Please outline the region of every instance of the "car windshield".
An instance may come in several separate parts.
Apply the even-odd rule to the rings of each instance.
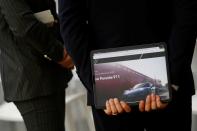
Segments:
[[[138,88],[143,87],[144,83],[138,83],[140,84],[136,84],[133,88],[134,89]]]
[[[151,87],[151,84],[150,83],[146,83],[142,86],[145,87]]]
[[[152,84],[150,83],[138,83],[140,84],[136,84],[133,88],[133,89],[145,87],[151,87]]]

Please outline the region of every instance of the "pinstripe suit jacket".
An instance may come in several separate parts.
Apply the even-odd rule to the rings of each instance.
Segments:
[[[63,55],[63,45],[60,38],[59,31],[59,23],[50,28],[40,22],[35,18],[33,14],[37,12],[49,9],[57,20],[57,16],[55,6],[55,2],[51,0],[0,0],[0,64],[0,68],[5,98],[8,101],[18,101],[25,100],[54,93],[58,88],[62,88],[66,87],[68,81],[72,75],[70,71],[66,70],[59,66],[56,62],[62,59]],[[52,61],[47,60],[42,56],[46,55],[52,59]]]

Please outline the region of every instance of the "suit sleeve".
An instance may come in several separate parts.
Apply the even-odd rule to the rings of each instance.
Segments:
[[[194,82],[191,81],[194,79],[190,78],[191,75],[191,64],[194,50],[197,36],[197,0],[174,0],[174,21],[172,30],[169,43],[169,55],[170,55],[169,59],[170,63],[171,81],[174,84],[181,85],[185,85],[182,87],[194,86],[189,84]]]
[[[38,21],[34,16],[33,13],[29,7],[25,0],[0,0],[0,6],[1,12],[3,15],[8,25],[14,36],[23,38],[27,40],[28,40],[28,44],[35,49],[41,54],[46,55],[55,61],[60,61],[63,57],[63,50],[64,48],[61,42],[57,40],[47,27],[47,26]]]
[[[87,20],[86,3],[87,5],[86,0],[59,0],[59,7],[60,27],[62,36],[67,49],[73,60],[75,65],[76,65],[78,75],[82,82],[85,86],[87,89],[91,90],[91,77],[90,58],[89,56],[90,52],[90,46],[88,42],[88,27]]]

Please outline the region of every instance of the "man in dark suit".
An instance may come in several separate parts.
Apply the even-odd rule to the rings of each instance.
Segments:
[[[65,96],[65,89],[69,80],[71,79],[72,75],[70,70],[73,66],[70,56],[68,55],[61,39],[59,28],[58,18],[56,12],[54,0],[0,0],[0,65],[2,81],[5,96],[5,100],[9,102],[12,100],[19,110],[23,118],[28,131],[64,131]],[[34,13],[50,10],[51,13],[50,18],[52,15],[55,20],[45,24],[35,17]]]
[[[196,39],[197,33],[197,0],[132,0],[128,1],[122,0],[59,0],[59,7],[61,31],[66,47],[76,66],[79,77],[87,89],[88,91],[88,104],[92,106],[93,113],[95,124],[97,131],[145,131],[165,131],[176,130],[187,131],[191,130],[191,96],[195,93],[193,79],[191,69],[191,63]],[[120,47],[134,45],[155,43],[157,42],[163,42],[167,43],[170,71],[170,75],[172,86],[172,101],[166,105],[160,101],[159,96],[148,96],[145,102],[141,101],[138,107],[129,107],[126,103],[121,102],[117,99],[111,99],[106,102],[106,111],[95,109],[94,104],[92,85],[91,79],[90,58],[89,58],[91,50],[107,48]]]

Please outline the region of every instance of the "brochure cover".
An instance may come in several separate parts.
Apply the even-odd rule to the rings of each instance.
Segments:
[[[91,52],[92,66],[94,89],[94,93],[95,103],[97,108],[104,108],[106,101],[110,98],[118,98],[130,104],[137,104],[141,100],[145,100],[148,94],[154,93],[160,96],[162,101],[166,102],[170,100],[170,96],[168,70],[166,50],[164,43],[156,43],[158,44],[145,45],[129,47],[117,48],[110,49],[98,50]]]
[[[44,10],[46,11],[42,11],[40,12],[34,13],[34,16],[41,22],[45,24],[54,22],[55,21],[53,16],[50,10]]]

